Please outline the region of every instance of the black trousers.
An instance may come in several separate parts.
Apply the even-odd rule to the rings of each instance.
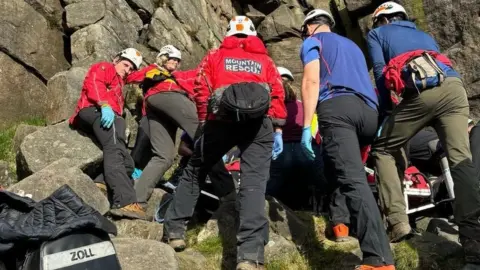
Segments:
[[[169,239],[181,239],[185,238],[186,223],[192,215],[199,195],[199,180],[203,178],[214,164],[228,151],[234,146],[238,146],[241,152],[241,160],[242,176],[237,197],[237,205],[239,213],[239,227],[237,235],[237,258],[239,262],[247,260],[264,264],[264,246],[268,241],[268,220],[265,214],[265,195],[266,185],[269,174],[273,142],[273,131],[272,122],[268,117],[254,121],[245,123],[238,123],[218,121],[207,121],[203,129],[203,133],[197,141],[194,147],[194,152],[182,176],[174,198],[166,213],[164,228]]]
[[[327,181],[333,181],[334,190],[338,189],[340,196],[344,196],[350,217],[352,228],[358,237],[363,256],[363,263],[374,266],[389,265],[395,263],[390,249],[389,242],[379,210],[371,190],[367,183],[366,176],[361,158],[360,148],[371,143],[376,133],[378,121],[378,115],[376,111],[368,106],[363,100],[355,95],[335,97],[319,104],[317,110],[320,133],[323,137],[324,167]]]
[[[95,107],[89,107],[81,110],[77,117],[79,123],[79,127],[86,132],[93,133],[100,144],[103,151],[104,180],[112,194],[112,208],[120,208],[129,204],[137,202],[132,180],[130,177],[134,168],[133,160],[127,150],[126,146],[125,135],[126,125],[125,120],[121,117],[116,116],[112,127],[108,129],[103,128],[100,124],[101,116],[101,111]]]

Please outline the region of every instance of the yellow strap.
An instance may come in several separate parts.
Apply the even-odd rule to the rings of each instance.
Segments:
[[[318,117],[316,113],[313,116],[311,126],[311,133],[313,138],[315,139],[318,132]]]

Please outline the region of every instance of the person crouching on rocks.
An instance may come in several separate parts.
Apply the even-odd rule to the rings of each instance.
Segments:
[[[103,153],[103,165],[105,182],[112,194],[112,200],[110,214],[114,216],[138,219],[145,219],[145,212],[137,202],[133,182],[130,177],[134,167],[132,159],[127,151],[125,134],[126,124],[123,117],[124,97],[121,90],[125,84],[134,82],[134,78],[131,73],[139,68],[142,62],[142,54],[134,48],[128,48],[115,55],[113,62],[100,62],[92,65],[85,78],[75,112],[69,121],[74,128],[78,128],[88,133],[93,133],[101,146]],[[106,190],[105,184],[98,183],[99,188]]]

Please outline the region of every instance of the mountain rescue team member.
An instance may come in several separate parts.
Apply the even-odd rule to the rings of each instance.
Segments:
[[[345,196],[348,209],[352,218],[352,227],[358,236],[363,256],[363,264],[356,269],[395,269],[392,254],[379,210],[371,190],[368,185],[361,157],[360,149],[372,142],[376,132],[378,115],[377,111],[378,103],[377,96],[369,77],[368,70],[364,56],[359,48],[353,41],[331,32],[331,28],[335,23],[331,14],[321,9],[315,9],[308,13],[303,23],[302,30],[305,37],[301,50],[301,57],[304,67],[302,86],[302,94],[304,110],[304,126],[302,138],[302,148],[307,156],[311,159],[316,158],[311,146],[311,124],[313,115],[317,110],[319,131],[322,136],[323,153],[326,178],[339,186],[341,194]]]
[[[373,14],[374,28],[368,34],[368,45],[378,89],[382,93],[393,91],[404,99],[397,105],[391,116],[386,119],[372,148],[376,174],[378,179],[381,204],[387,217],[391,239],[398,241],[409,235],[410,231],[400,180],[403,175],[397,175],[406,167],[402,149],[410,138],[426,125],[432,125],[436,130],[447,154],[455,189],[455,218],[459,227],[460,241],[465,249],[466,261],[475,264],[480,264],[480,188],[475,178],[475,169],[472,163],[467,127],[469,108],[466,92],[462,81],[447,57],[439,53],[440,49],[434,39],[426,33],[416,29],[415,24],[409,21],[405,9],[397,3],[388,2],[379,6]]]
[[[181,57],[181,53],[178,49],[171,45],[167,45],[161,48],[155,63],[143,70],[145,78],[142,83],[142,88],[144,91],[144,104],[143,113],[147,115],[150,134],[149,134],[153,155],[141,174],[140,178],[135,183],[136,195],[139,203],[143,206],[145,206],[152,193],[154,188],[161,179],[164,173],[170,168],[173,163],[175,152],[175,143],[177,128],[185,130],[192,138],[198,125],[195,105],[193,101],[193,84],[196,72],[195,70],[183,71],[176,71],[180,67]]]
[[[221,161],[216,163],[211,169],[208,173],[208,178],[210,179],[213,189],[215,195],[220,198],[221,201],[228,201],[235,200],[236,196],[235,184],[232,177],[228,171],[225,166],[223,158]],[[181,140],[178,151],[178,154],[182,156],[179,167],[181,166],[185,168],[190,158],[193,154],[194,144],[193,140],[190,138],[186,132],[184,132],[181,137]],[[200,183],[202,183],[206,179],[201,179]]]
[[[239,208],[239,227],[237,235],[237,269],[264,269],[264,246],[268,241],[268,221],[265,215],[265,190],[269,172],[273,148],[281,149],[281,136],[275,136],[275,148],[273,131],[281,133],[281,126],[285,124],[286,112],[284,101],[284,92],[279,74],[262,41],[258,38],[252,21],[246,16],[237,16],[230,20],[226,36],[219,49],[210,51],[200,64],[201,69],[198,77],[195,97],[200,124],[193,154],[182,176],[174,198],[166,213],[165,226],[170,245],[177,251],[185,249],[185,224],[191,217],[199,195],[198,179],[203,177],[219,159],[236,144],[241,151],[241,163],[242,173],[237,201]],[[273,155],[279,155],[280,150]]]
[[[125,135],[126,124],[123,116],[124,98],[122,94],[122,89],[124,85],[135,81],[135,76],[131,75],[132,71],[139,68],[142,62],[142,57],[139,51],[133,48],[129,48],[122,51],[115,56],[113,62],[102,62],[92,65],[86,75],[74,115],[69,120],[71,125],[93,134],[102,146],[103,156],[104,179],[109,189],[112,193],[112,203],[110,213],[115,216],[145,219],[145,212],[137,203],[133,182],[130,177],[133,170],[133,162],[126,148]],[[97,183],[100,188],[106,190],[105,184]]]
[[[270,177],[267,183],[266,194],[278,199],[283,203],[293,209],[303,209],[311,203],[312,194],[316,195],[316,190],[321,190],[321,187],[325,185],[325,180],[323,176],[323,163],[321,153],[321,148],[319,141],[313,142],[312,148],[313,148],[317,158],[316,162],[306,158],[301,149],[301,143],[303,124],[303,106],[300,100],[298,100],[292,85],[294,78],[291,72],[287,69],[283,67],[277,67],[283,81],[283,87],[285,91],[285,104],[287,111],[287,117],[286,124],[282,127],[283,137],[283,153],[275,160],[271,160]],[[319,139],[320,135],[316,132],[313,134]],[[304,179],[304,181],[298,181],[298,179]]]

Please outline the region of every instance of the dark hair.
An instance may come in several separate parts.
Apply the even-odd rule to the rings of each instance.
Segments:
[[[330,27],[332,27],[333,23],[328,17],[321,15],[316,17],[315,17],[305,23],[308,25],[309,24],[328,25]]]

